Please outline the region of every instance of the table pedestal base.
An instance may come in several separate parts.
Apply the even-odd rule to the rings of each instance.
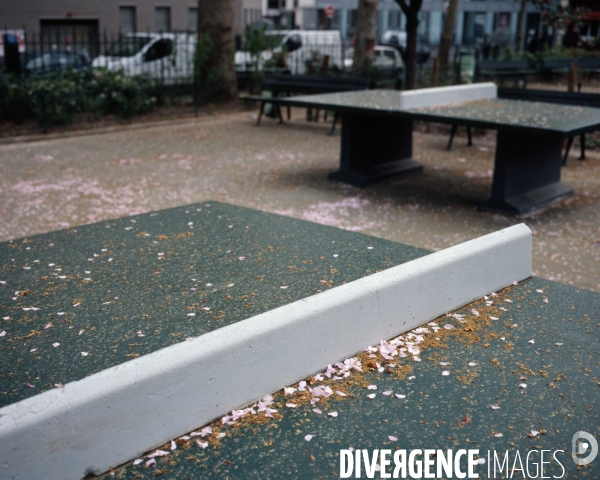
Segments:
[[[340,181],[359,187],[363,187],[384,179],[422,170],[422,166],[412,158],[412,121],[398,118],[377,116],[365,114],[351,114],[343,113],[342,118],[340,169],[329,174],[329,179]]]
[[[524,215],[551,205],[573,196],[573,189],[560,181],[562,160],[561,155],[563,139],[560,135],[546,132],[516,131],[499,130],[498,135],[491,197],[478,205],[478,209],[520,215]]]

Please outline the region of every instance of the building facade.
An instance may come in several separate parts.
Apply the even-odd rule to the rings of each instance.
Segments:
[[[22,30],[30,37],[54,39],[61,45],[68,41],[74,44],[96,44],[98,39],[106,33],[110,35],[132,32],[197,31],[197,0],[104,0],[100,1],[78,0],[25,0],[11,1],[0,1],[0,30]],[[244,26],[262,18],[263,13],[262,0],[235,0],[235,17],[236,35],[243,36]]]
[[[271,18],[278,28],[290,28],[317,29],[330,28],[339,29],[346,40],[350,40],[355,35],[356,12],[359,0],[262,0],[264,15]],[[509,45],[515,42],[520,4],[520,0],[462,0],[459,4],[456,22],[455,44],[474,44],[486,34],[496,42]],[[424,0],[420,14],[419,39],[421,43],[438,44],[441,37],[447,4],[447,0]],[[405,30],[405,18],[395,0],[379,0],[378,29],[379,37],[385,30]],[[534,6],[528,5],[525,32],[538,28],[540,17]],[[333,9],[333,18],[328,18],[325,12],[328,7]]]

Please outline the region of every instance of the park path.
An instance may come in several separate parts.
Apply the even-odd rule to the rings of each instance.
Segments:
[[[493,164],[494,141],[476,137],[474,147],[466,147],[464,139],[457,137],[453,151],[445,152],[446,135],[415,133],[415,157],[426,167],[423,173],[361,189],[327,181],[327,173],[336,169],[339,153],[339,135],[330,137],[325,124],[304,123],[299,112],[292,124],[280,125],[266,118],[260,127],[254,127],[254,113],[214,114],[182,124],[144,128],[33,142],[0,145],[0,241],[7,240],[118,217],[208,200],[215,200],[291,216],[377,236],[432,250],[437,250],[524,221],[534,230],[534,273],[541,277],[600,291],[600,155],[590,152],[588,161],[579,162],[572,158],[563,172],[563,181],[575,189],[575,197],[558,207],[521,219],[474,211],[474,203],[489,194]]]

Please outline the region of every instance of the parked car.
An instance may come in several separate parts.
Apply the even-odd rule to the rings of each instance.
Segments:
[[[175,33],[130,33],[120,39],[109,48],[104,54],[95,58],[92,63],[92,67],[101,67],[110,70],[122,70],[127,75],[142,75],[152,78],[160,79],[166,84],[171,84],[193,79],[194,65],[194,56],[196,48],[197,34]]]
[[[403,60],[397,49],[386,46],[378,45],[374,47],[374,59],[373,66],[385,73],[391,75],[398,80],[396,84],[397,88],[401,88],[404,80],[405,69]],[[345,70],[349,72],[352,68],[354,52],[354,48],[350,47],[345,51],[344,66]]]
[[[63,71],[74,70],[80,72],[90,67],[92,63],[87,53],[83,51],[63,50],[53,50],[31,55],[25,62],[23,70],[26,75],[36,75],[48,72]]]
[[[343,48],[341,33],[335,30],[292,30],[288,31],[269,31],[265,32],[270,45],[268,50],[260,53],[259,66],[260,70],[266,65],[288,69],[293,74],[307,74],[311,69],[316,71],[320,68],[324,57],[329,56],[328,69],[333,70],[340,70],[344,69],[342,52]],[[253,69],[252,60],[248,52],[238,51],[235,55],[236,71],[241,72]]]
[[[399,51],[404,61],[406,61],[407,34],[405,31],[395,30],[387,30],[382,34],[380,42],[381,44],[395,48]],[[417,47],[417,63],[422,64],[428,61],[431,54],[429,46],[419,44]]]

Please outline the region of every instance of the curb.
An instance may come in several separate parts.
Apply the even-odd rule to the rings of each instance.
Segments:
[[[412,329],[494,291],[531,276],[531,230],[520,224],[377,273],[158,351],[0,409],[0,477],[26,479],[79,479],[89,473],[102,473],[219,417],[233,409],[248,405],[269,393],[307,377],[331,363],[355,354],[370,345]]]
[[[138,123],[119,125],[94,129],[46,134],[40,134],[20,136],[14,137],[0,138],[0,146],[13,144],[55,140],[60,139],[65,139],[83,136],[106,134],[131,131],[154,128],[178,126],[194,124],[210,123],[214,122],[217,116],[229,118],[249,112],[244,111],[240,111],[232,114],[212,115],[208,115],[201,117],[191,117],[180,119]]]

